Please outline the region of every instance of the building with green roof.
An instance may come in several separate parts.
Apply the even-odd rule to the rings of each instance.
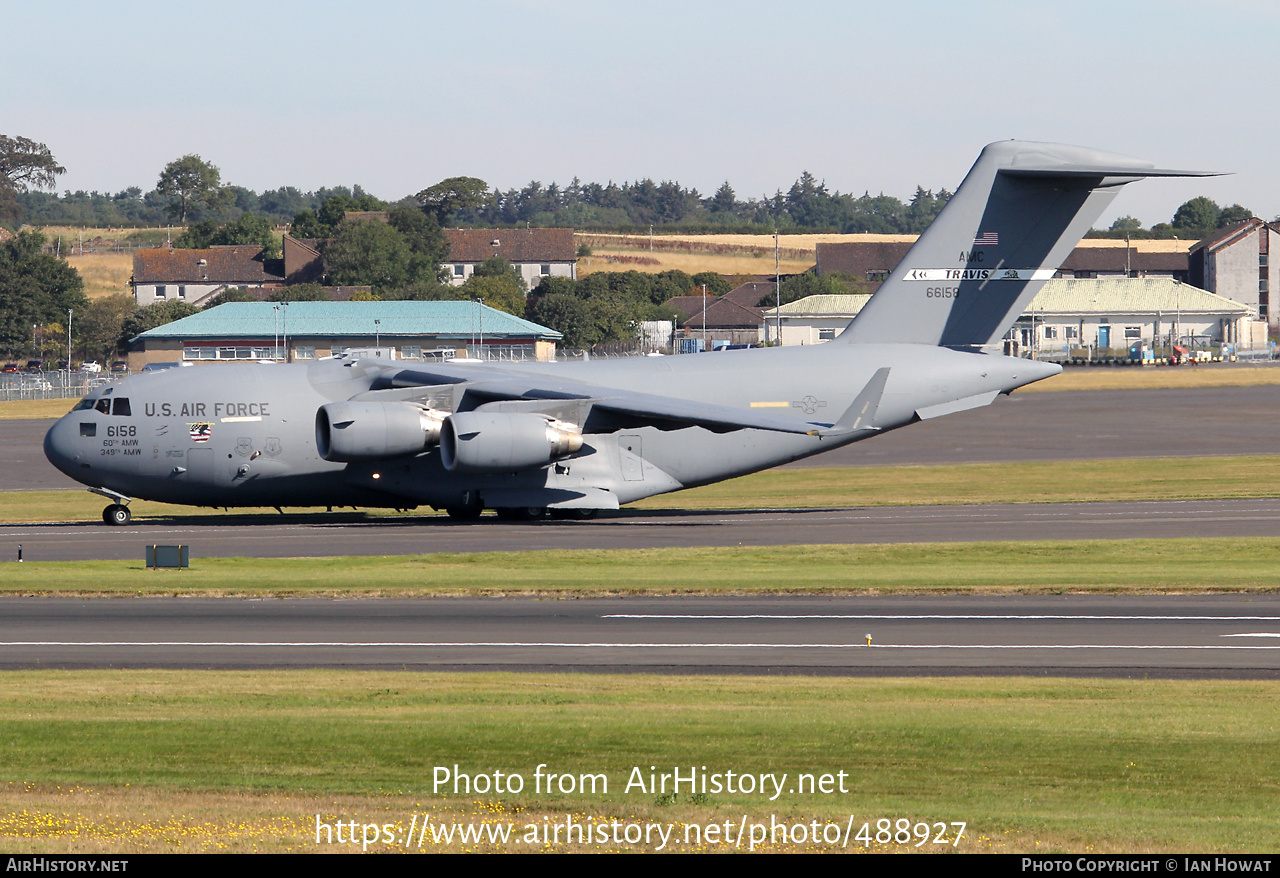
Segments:
[[[364,349],[377,349],[379,356],[416,360],[468,356],[487,359],[554,360],[559,332],[473,301],[371,301],[351,302],[311,301],[288,303],[256,302],[227,303],[142,333],[131,341],[130,368],[136,371],[148,363],[180,361],[198,363],[263,360],[303,361]]]

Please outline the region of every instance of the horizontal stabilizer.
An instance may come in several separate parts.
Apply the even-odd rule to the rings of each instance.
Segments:
[[[917,409],[916,414],[922,421],[945,415],[990,405],[999,394],[999,390],[993,390],[949,402]]]

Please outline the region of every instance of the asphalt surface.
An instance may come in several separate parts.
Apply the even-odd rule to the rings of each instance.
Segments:
[[[210,557],[322,557],[340,555],[386,555],[562,549],[936,542],[988,540],[1091,539],[1234,536],[1273,536],[1280,532],[1280,499],[1207,501],[1051,504],[684,512],[621,510],[588,522],[545,521],[525,524],[501,522],[490,516],[473,523],[459,523],[440,517],[366,519],[350,516],[238,516],[233,514],[138,522],[126,527],[107,527],[99,523],[0,526],[0,560],[14,560],[21,544],[25,560],[142,560],[149,544],[188,544],[192,560]]]
[[[644,598],[576,601],[139,599],[123,601],[0,599],[0,667],[317,667],[888,675],[915,674],[998,674],[1271,678],[1280,676],[1280,597],[1246,596],[681,599]],[[440,518],[377,519],[337,515],[189,517],[109,529],[98,523],[0,527],[0,558],[22,546],[27,560],[104,558],[140,561],[149,543],[188,543],[193,559],[222,555],[265,557],[533,549],[1247,535],[1280,534],[1280,499],[1164,503],[1106,503],[683,513],[622,511],[591,522],[457,523]],[[794,465],[842,466],[1273,453],[1280,430],[1280,387],[1019,394],[990,407],[926,422]],[[4,421],[0,423],[0,490],[82,490],[45,461],[39,445],[50,421]]]
[[[851,675],[1056,675],[1198,678],[1280,678],[1280,595],[1220,596],[1177,597],[1075,596],[856,598],[640,598],[569,601],[444,599],[434,600],[133,600],[5,599],[0,620],[0,668],[100,667],[221,669],[314,667],[379,669]]]

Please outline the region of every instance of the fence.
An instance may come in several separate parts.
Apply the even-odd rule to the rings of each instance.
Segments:
[[[123,378],[125,374],[72,372],[61,371],[36,373],[0,373],[0,400],[63,399],[78,399],[95,387]]]

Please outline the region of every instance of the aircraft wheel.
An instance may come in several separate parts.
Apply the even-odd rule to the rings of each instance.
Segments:
[[[103,519],[106,524],[114,526],[121,526],[129,524],[131,520],[131,512],[128,507],[121,504],[111,504],[104,509],[103,514]]]
[[[473,521],[480,518],[482,511],[482,507],[478,506],[452,506],[445,509],[446,513],[452,520],[459,521]]]
[[[598,512],[596,509],[574,508],[567,509],[554,509],[550,510],[550,514],[553,519],[562,520],[589,520],[595,518]]]
[[[494,509],[500,519],[508,521],[533,521],[538,520],[546,516],[548,509],[540,507],[503,507]]]

